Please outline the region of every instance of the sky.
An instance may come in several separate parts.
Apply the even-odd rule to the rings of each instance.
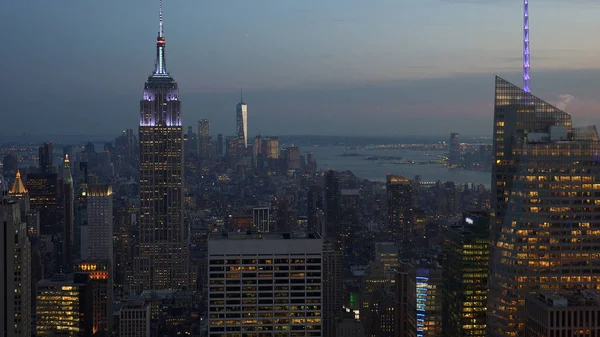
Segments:
[[[494,75],[498,75],[522,87],[522,0],[251,0],[164,0],[164,23],[167,47],[167,69],[179,83],[184,125],[197,127],[197,119],[209,118],[212,133],[235,134],[235,106],[239,100],[239,88],[244,87],[244,100],[248,105],[249,135],[339,135],[390,136],[441,135],[456,131],[464,135],[492,135]],[[158,0],[55,1],[31,0],[6,2],[0,12],[0,28],[3,34],[0,62],[5,80],[0,82],[0,134],[116,135],[124,128],[137,128],[143,84],[153,69],[158,22]],[[593,0],[530,0],[531,84],[533,94],[564,108],[573,115],[575,125],[600,124],[600,62],[600,46],[595,39],[600,28],[600,2]]]

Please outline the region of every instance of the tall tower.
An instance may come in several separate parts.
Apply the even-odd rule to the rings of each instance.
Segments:
[[[236,107],[236,130],[238,138],[240,143],[240,147],[247,148],[247,136],[248,138],[247,129],[247,105],[243,101],[243,91],[241,91],[241,95],[240,100]]]
[[[53,142],[45,142],[39,149],[39,167],[40,173],[51,173],[53,170]]]
[[[212,144],[210,136],[210,123],[208,119],[202,119],[198,121],[198,150],[200,158],[211,158],[213,150],[212,148]]]
[[[132,286],[135,291],[140,292],[144,290],[183,289],[187,288],[187,238],[183,227],[183,132],[181,116],[181,104],[179,100],[178,85],[166,70],[165,39],[163,30],[162,0],[160,1],[159,28],[156,47],[156,60],[154,72],[149,76],[145,84],[142,98],[140,102],[140,125],[139,130],[140,152],[140,207],[139,240],[137,254],[134,260],[134,280]]]
[[[528,0],[524,0],[524,34],[523,39],[524,37],[523,64],[524,86],[523,90],[527,93],[531,92],[529,86],[530,82],[530,56],[529,33],[529,13]]]

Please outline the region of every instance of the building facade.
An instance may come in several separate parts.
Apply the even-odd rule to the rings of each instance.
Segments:
[[[395,175],[387,175],[386,187],[387,197],[388,225],[390,234],[394,239],[399,249],[400,258],[409,258],[411,254],[411,249],[413,242],[412,238],[413,210],[413,184],[408,178]]]
[[[248,115],[247,104],[243,102],[243,95],[242,95],[239,102],[236,107],[236,133],[239,142],[239,146],[244,149],[248,147]]]
[[[288,233],[276,234],[250,234],[230,233],[226,234],[211,235],[208,242],[209,288],[208,294],[209,336],[278,336],[283,335],[322,336],[322,275],[323,243],[321,238],[316,234],[297,236]]]
[[[132,299],[125,302],[119,311],[119,337],[151,337],[151,327],[150,329],[151,318],[150,305],[141,299]]]
[[[166,70],[165,38],[162,28],[162,13],[157,41],[155,70],[146,82],[140,106],[140,123],[139,130],[140,152],[140,216],[137,255],[134,259],[134,273],[135,279],[133,287],[137,294],[146,289],[160,290],[165,289],[186,289],[188,281],[188,250],[183,222],[183,130],[178,85]]]
[[[588,288],[597,288],[600,281],[600,269],[596,268],[600,252],[600,209],[595,201],[600,195],[600,169],[597,164],[597,154],[600,149],[596,127],[573,127],[570,115],[502,79],[497,76],[494,118],[494,156],[492,172],[492,200],[490,300],[488,306],[488,336],[517,336],[524,329],[525,301],[527,294],[536,291],[549,291]]]
[[[198,151],[200,158],[208,158],[212,157],[213,147],[211,140],[210,131],[210,123],[208,119],[202,119],[198,121]]]
[[[443,330],[444,336],[452,337],[467,336],[486,336],[486,316],[488,292],[489,260],[489,215],[483,212],[477,213],[464,212],[460,223],[456,226],[450,228],[444,233],[443,260],[443,276],[444,280],[443,289]]]

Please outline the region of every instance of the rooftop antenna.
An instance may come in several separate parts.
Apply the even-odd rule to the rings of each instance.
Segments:
[[[243,103],[243,87],[240,87],[240,98],[241,96],[240,101],[240,103],[244,104]]]
[[[524,18],[523,39],[524,43],[523,48],[523,68],[524,84],[524,88],[523,88],[526,93],[530,93],[530,87],[529,89],[530,81],[530,56],[529,33],[529,15],[528,0],[524,0]]]
[[[163,27],[162,12],[162,0],[160,0],[159,3],[159,35],[161,38],[164,37]]]

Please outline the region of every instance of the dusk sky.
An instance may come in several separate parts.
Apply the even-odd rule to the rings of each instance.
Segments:
[[[495,73],[521,86],[522,32],[522,0],[219,0],[164,0],[164,14],[168,70],[179,83],[184,124],[196,126],[199,118],[209,118],[213,133],[235,134],[235,106],[239,99],[239,87],[243,86],[249,113],[249,134],[278,135],[437,135],[458,132],[465,135],[491,135]],[[83,1],[69,0],[6,1],[0,13],[0,27],[3,33],[2,72],[5,79],[0,85],[0,134],[66,134],[115,135],[124,128],[137,128],[140,101],[144,82],[153,69],[158,21],[158,0]],[[572,114],[576,125],[600,124],[600,45],[596,39],[600,30],[600,2],[596,0],[530,0],[531,45],[532,51],[531,89],[534,94],[557,105],[570,98],[565,110]]]

